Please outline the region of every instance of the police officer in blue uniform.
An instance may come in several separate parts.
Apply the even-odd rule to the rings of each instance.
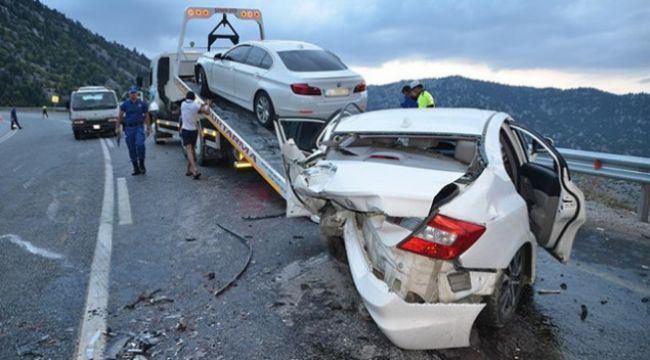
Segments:
[[[138,97],[138,88],[132,85],[129,89],[129,99],[123,102],[120,109],[117,126],[118,136],[121,136],[121,129],[123,128],[125,135],[125,141],[128,147],[130,157],[133,167],[133,171],[132,175],[146,174],[145,161],[145,140],[151,132],[151,125],[148,110],[148,104]]]

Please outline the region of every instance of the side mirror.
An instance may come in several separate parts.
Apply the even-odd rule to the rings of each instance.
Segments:
[[[217,60],[222,60],[223,58],[221,53],[217,53],[214,57],[215,62]]]
[[[533,141],[532,145],[532,149],[531,154],[546,153],[547,151],[541,144],[536,141]]]
[[[553,146],[555,146],[555,143],[553,139],[549,137],[545,137],[545,140],[550,144]]]

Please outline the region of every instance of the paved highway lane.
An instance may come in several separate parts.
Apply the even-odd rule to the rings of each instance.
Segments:
[[[6,138],[0,145],[0,269],[0,359],[17,359],[16,346],[43,339],[39,352],[57,358],[71,358],[84,302],[89,269],[97,232],[103,185],[103,160],[99,140],[75,141],[65,115],[53,113],[48,120],[42,120],[40,114],[19,112],[19,118],[24,130],[14,130],[11,138],[6,119],[0,128],[0,138]]]
[[[204,167],[202,180],[196,181],[184,176],[185,162],[177,139],[160,146],[147,141],[147,176],[132,177],[126,148],[107,138],[103,148],[98,139],[75,141],[63,115],[49,121],[23,114],[25,128],[0,144],[0,280],[0,359],[16,359],[16,346],[48,336],[33,348],[47,357],[73,359],[77,340],[89,334],[88,344],[97,345],[91,325],[106,326],[105,348],[110,352],[123,346],[133,333],[148,341],[147,358],[195,359],[276,358],[325,359],[528,359],[648,359],[650,328],[649,243],[650,227],[640,226],[637,232],[627,232],[612,219],[605,222],[591,222],[579,233],[571,263],[563,266],[540,250],[536,287],[510,325],[500,331],[476,326],[469,349],[418,352],[397,350],[377,328],[361,305],[346,267],[328,258],[319,243],[317,226],[306,219],[285,219],[283,201],[254,171],[239,171],[221,166]],[[107,298],[97,303],[103,310],[85,314],[88,282],[93,274],[110,274],[109,278],[96,277],[95,284],[107,281]],[[90,272],[98,239],[110,235],[112,255],[103,272]],[[110,232],[100,230],[102,211],[109,208],[104,200],[106,173],[105,154],[110,160],[112,200],[110,223],[103,221]],[[249,244],[253,250],[252,260],[241,278],[217,297],[213,293],[227,284],[246,264]],[[0,125],[0,141],[7,132],[7,123]],[[545,289],[559,292],[552,295],[541,295]]]

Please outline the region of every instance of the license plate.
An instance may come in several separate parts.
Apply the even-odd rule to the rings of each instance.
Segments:
[[[95,130],[99,130],[101,128],[100,125],[93,125],[93,129]]]
[[[325,94],[325,96],[329,97],[333,97],[348,96],[349,94],[349,89],[347,88],[334,88],[330,89],[326,89]]]

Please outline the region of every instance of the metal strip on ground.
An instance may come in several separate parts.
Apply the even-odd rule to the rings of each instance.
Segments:
[[[87,295],[75,358],[77,360],[102,359],[106,341],[105,334],[109,286],[110,264],[112,245],[114,214],[114,180],[110,154],[104,139],[100,139],[104,159],[105,171],[104,193],[96,246],[95,250],[88,284]]]

